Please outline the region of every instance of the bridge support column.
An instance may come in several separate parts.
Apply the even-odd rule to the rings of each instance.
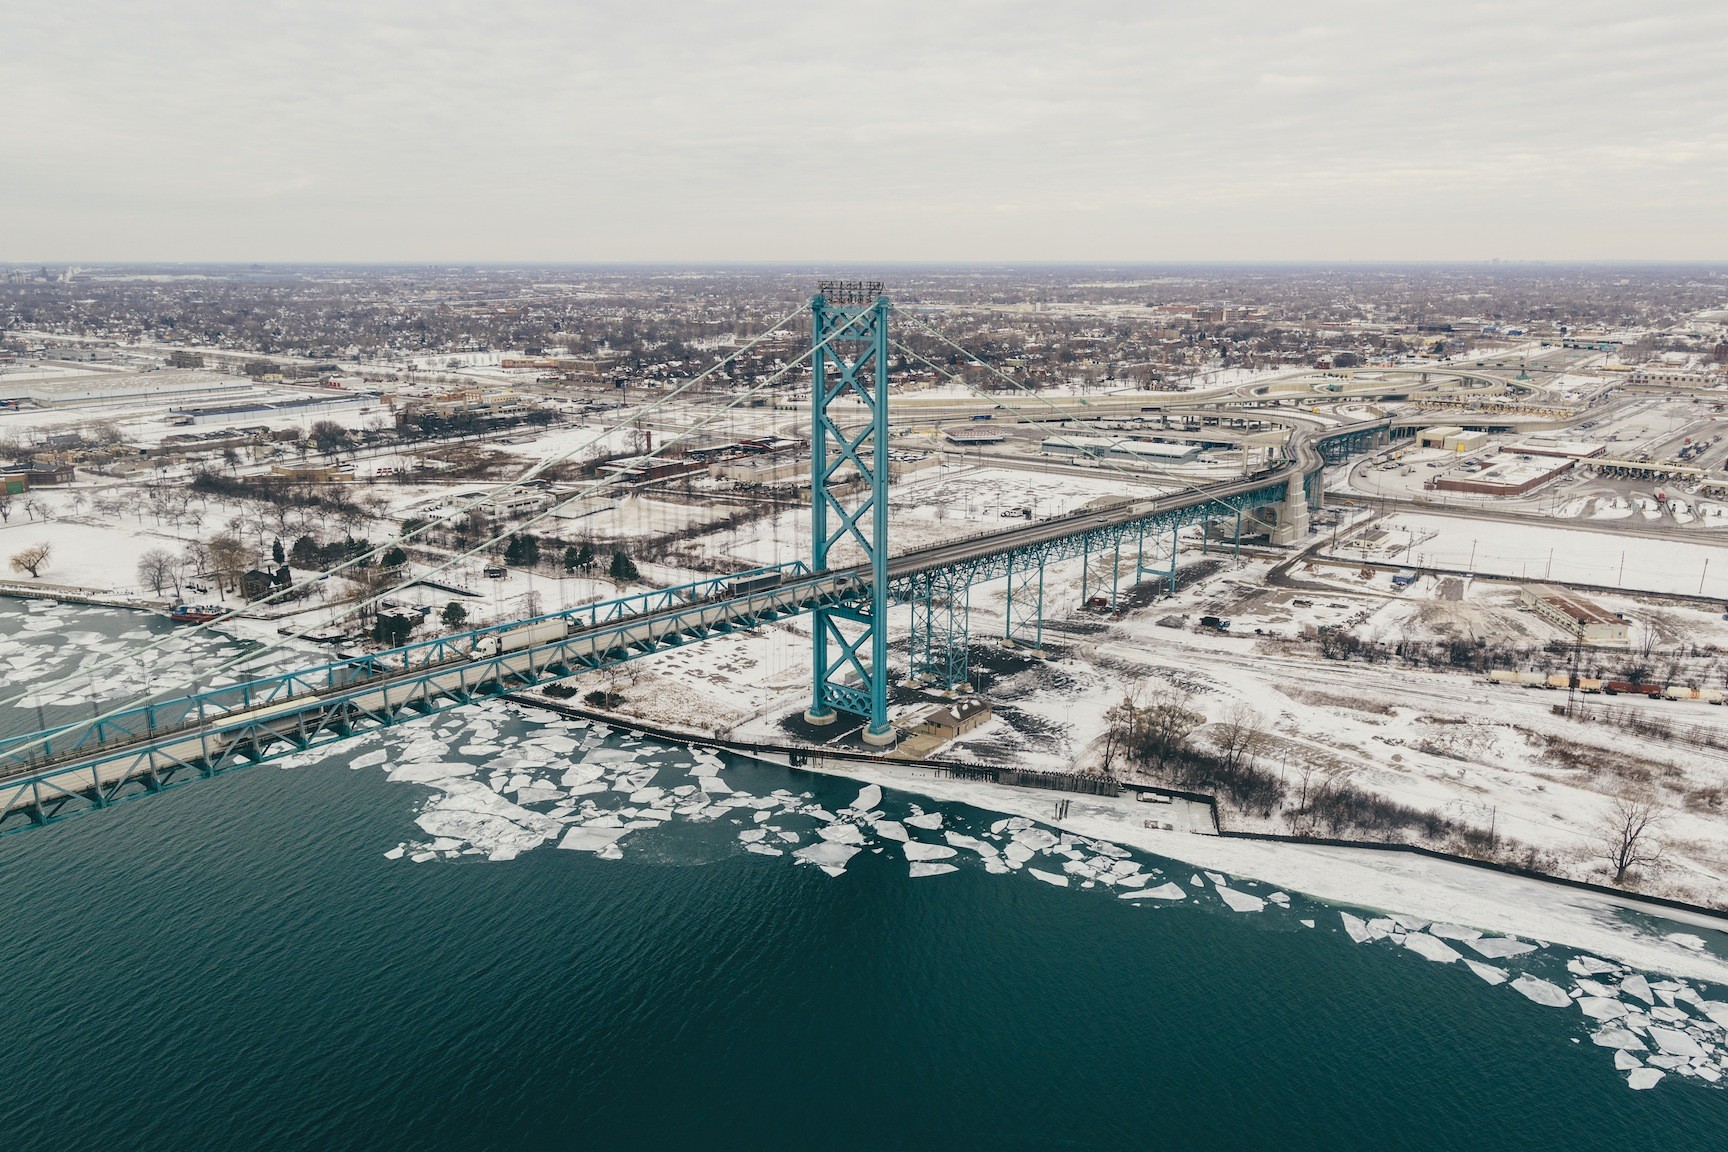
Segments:
[[[1082,537],[1082,574],[1081,607],[1084,611],[1090,597],[1090,548],[1092,540],[1091,533],[1087,532]]]
[[[952,572],[939,572],[920,578],[913,600],[912,651],[911,679],[916,683],[937,685],[948,691],[969,691],[969,580]]]
[[[846,603],[820,606],[813,611],[813,677],[811,706],[804,716],[813,724],[832,723],[836,708],[864,719],[864,739],[871,744],[891,744],[895,736],[886,719],[888,550],[888,324],[890,305],[879,283],[823,283],[812,301],[812,570],[828,571],[830,550],[848,541],[856,545],[871,573],[869,585]],[[848,432],[829,411],[850,401],[860,403],[869,419],[860,431]]]
[[[1010,557],[1008,570],[1005,612],[1005,641],[1010,644],[1029,647],[1035,651],[1041,651],[1042,614],[1044,583],[1044,563],[1041,557],[1034,562],[1021,557]]]
[[[1114,545],[1112,564],[1110,607],[1113,613],[1118,609],[1119,587],[1119,581],[1121,561],[1121,542],[1119,536]]]
[[[1309,529],[1309,512],[1303,484],[1299,478],[1293,478],[1288,485],[1288,493],[1284,502],[1277,507],[1277,524],[1273,527],[1270,543],[1279,546],[1292,546],[1298,544],[1307,537]]]
[[[1178,558],[1180,523],[1172,525],[1170,564],[1168,579],[1168,587],[1169,595],[1174,596],[1177,589],[1177,562]]]

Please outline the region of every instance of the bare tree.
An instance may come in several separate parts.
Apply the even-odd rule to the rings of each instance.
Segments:
[[[0,522],[9,523],[10,514],[14,505],[15,494],[5,488],[3,484],[0,484]]]
[[[1265,721],[1263,716],[1248,704],[1239,702],[1230,708],[1222,721],[1218,722],[1213,737],[1229,771],[1252,762],[1264,739]]]
[[[162,549],[153,549],[143,553],[138,562],[137,571],[141,584],[149,587],[159,595],[167,585],[173,584],[178,592],[178,583],[177,579],[179,560],[173,553]]]
[[[195,577],[203,573],[208,569],[209,561],[208,549],[201,541],[193,540],[186,545],[181,555],[181,570],[185,575]]]
[[[27,572],[32,578],[36,578],[49,561],[52,551],[51,543],[43,542],[27,548],[13,555],[10,560],[12,570],[22,573]]]
[[[1154,689],[1147,705],[1139,712],[1137,739],[1132,746],[1139,760],[1161,771],[1188,751],[1191,734],[1204,722],[1204,717],[1189,707],[1192,695],[1189,690],[1175,684],[1163,684]]]
[[[1641,867],[1660,865],[1664,858],[1664,847],[1653,838],[1654,831],[1663,821],[1664,813],[1654,797],[1647,793],[1625,793],[1614,798],[1597,828],[1599,839],[1598,857],[1606,861],[1612,872],[1615,884],[1622,883],[1629,873]]]
[[[253,552],[237,535],[221,534],[210,539],[207,544],[209,560],[216,573],[229,586],[237,585],[240,578],[251,564]]]

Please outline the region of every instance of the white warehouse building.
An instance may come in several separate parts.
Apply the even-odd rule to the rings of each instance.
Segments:
[[[1069,435],[1046,438],[1042,443],[1041,450],[1045,455],[1136,461],[1157,464],[1189,463],[1198,459],[1204,451],[1203,445],[1188,443],[1163,443],[1121,438]]]

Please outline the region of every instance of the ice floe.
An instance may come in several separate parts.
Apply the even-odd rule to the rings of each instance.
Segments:
[[[1652,1088],[1666,1075],[1658,1069],[1640,1067],[1632,1070],[1628,1075],[1628,1086],[1634,1090],[1647,1090]]]
[[[1705,1050],[1693,1037],[1684,1032],[1668,1028],[1652,1026],[1649,1030],[1650,1037],[1664,1053],[1686,1058],[1702,1057],[1706,1055]]]
[[[1463,962],[1476,975],[1491,985],[1497,985],[1505,982],[1508,978],[1505,971],[1497,967],[1473,959],[1465,958]]]
[[[1406,949],[1424,957],[1430,961],[1448,963],[1461,959],[1461,954],[1444,941],[1422,932],[1413,932],[1404,936],[1403,943]]]
[[[1646,1052],[1646,1045],[1634,1033],[1622,1027],[1614,1026],[1607,1026],[1593,1033],[1591,1038],[1593,1043],[1600,1046],[1631,1052]]]
[[[861,846],[866,842],[863,830],[853,823],[832,823],[816,828],[817,834],[822,840],[838,844]]]
[[[912,878],[928,877],[958,871],[955,865],[950,864],[920,861],[914,860],[909,865],[909,873]]]
[[[1485,957],[1490,959],[1507,958],[1536,950],[1536,946],[1511,937],[1479,937],[1465,940],[1466,945]]]
[[[879,786],[872,784],[863,787],[851,807],[860,812],[868,812],[877,807],[882,801],[882,791]]]
[[[1068,876],[1030,867],[1025,870],[1033,876],[1044,882],[1055,886],[1064,887],[1069,886],[1070,881]]]
[[[1513,988],[1535,1003],[1551,1007],[1567,1007],[1571,1005],[1571,999],[1563,989],[1545,980],[1523,973],[1511,982]]]
[[[1173,882],[1167,882],[1157,887],[1121,892],[1117,898],[1126,900],[1147,899],[1169,900],[1173,901],[1185,899],[1186,891],[1182,886]]]
[[[1229,908],[1237,912],[1260,912],[1266,907],[1266,901],[1259,897],[1229,887],[1223,884],[1216,884],[1216,891]]]
[[[1610,999],[1598,996],[1584,996],[1577,1001],[1579,1008],[1585,1015],[1597,1020],[1605,1021],[1618,1019],[1627,1015],[1627,1007],[1616,999]]]
[[[618,840],[630,831],[622,827],[602,827],[590,824],[569,828],[557,846],[562,849],[596,852],[615,845]]]
[[[832,876],[840,875],[849,861],[861,849],[855,845],[828,840],[820,841],[799,849],[793,853],[794,858],[802,862],[816,865]]]

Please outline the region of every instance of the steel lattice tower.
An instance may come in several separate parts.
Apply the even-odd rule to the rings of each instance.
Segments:
[[[886,718],[888,557],[888,324],[890,304],[878,282],[822,282],[812,302],[812,569],[828,571],[830,550],[849,540],[857,545],[871,573],[868,593],[841,604],[818,607],[813,612],[813,693],[806,719],[818,725],[834,722],[836,709],[863,717],[865,741],[885,745],[894,739]],[[866,418],[860,431],[848,431],[835,417],[849,408],[855,400]]]

